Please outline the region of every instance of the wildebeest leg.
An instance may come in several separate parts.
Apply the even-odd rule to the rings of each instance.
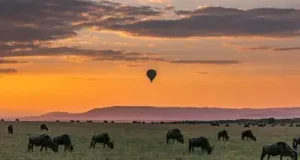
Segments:
[[[47,153],[47,146],[45,146],[45,149]]]
[[[268,155],[268,160],[270,160],[270,155]],[[281,157],[282,158],[282,157]],[[282,160],[282,159],[281,160]]]
[[[94,140],[92,140],[89,148],[93,148],[92,147],[94,148]]]
[[[175,139],[173,139],[173,145],[175,143]]]
[[[266,154],[265,155],[264,150],[261,155],[261,156],[260,160],[263,160]]]
[[[40,149],[40,151],[42,151],[44,147],[43,144]]]
[[[105,148],[105,144],[107,143],[103,143],[103,148]]]
[[[280,160],[282,160],[282,157],[284,156],[280,155]]]
[[[64,153],[67,149],[67,145],[64,145]]]

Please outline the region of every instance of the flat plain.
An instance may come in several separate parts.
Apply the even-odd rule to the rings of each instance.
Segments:
[[[117,123],[113,124],[95,123],[88,123],[82,122],[78,123],[62,122],[0,122],[0,160],[255,160],[259,159],[263,145],[283,141],[292,146],[292,138],[300,135],[300,127],[277,126],[272,128],[268,126],[263,128],[257,127],[251,127],[250,129],[257,138],[257,142],[249,141],[241,141],[241,132],[247,129],[240,125],[235,125],[214,127],[204,124],[129,124]],[[34,147],[34,152],[27,152],[28,138],[29,136],[43,133],[48,133],[51,137],[66,133],[70,135],[74,148],[74,152],[64,152],[61,145],[59,149],[59,153],[53,153],[51,150],[40,152],[38,147]],[[215,147],[211,155],[201,153],[200,148],[195,148],[195,153],[188,153],[188,139],[194,137],[200,136],[207,137],[211,145]],[[114,149],[103,148],[101,144],[97,144],[95,149],[89,149],[92,135],[96,133],[102,133],[107,132],[115,143]],[[166,144],[166,131],[176,128],[179,128],[182,132],[185,140],[184,144]],[[224,129],[228,130],[230,141],[218,141],[217,137],[217,133]],[[7,126],[11,124],[14,126],[15,131],[13,135],[7,135]],[[49,131],[40,131],[40,124],[44,123],[49,127]],[[279,159],[279,157],[274,158],[273,159]]]

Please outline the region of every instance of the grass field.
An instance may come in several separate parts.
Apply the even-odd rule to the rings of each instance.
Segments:
[[[0,150],[0,159],[3,160],[205,160],[255,160],[259,159],[261,152],[262,145],[279,141],[284,141],[291,145],[293,137],[300,136],[300,128],[294,127],[267,127],[263,128],[255,127],[250,128],[257,138],[256,142],[241,141],[241,132],[245,130],[244,126],[232,125],[226,128],[230,137],[230,141],[217,141],[217,132],[225,128],[224,126],[216,127],[212,127],[208,125],[194,125],[182,124],[178,125],[172,124],[113,124],[89,123],[45,122],[50,130],[48,133],[51,137],[65,133],[69,134],[74,145],[74,150],[72,153],[68,152],[63,153],[63,147],[59,147],[59,153],[54,153],[50,150],[47,152],[39,152],[39,148],[35,147],[33,152],[27,152],[28,137],[32,134],[46,133],[39,130],[41,122],[0,122],[1,127]],[[211,155],[202,154],[199,148],[195,148],[195,154],[188,153],[188,139],[194,137],[198,137],[203,136],[207,137],[210,143],[215,149]],[[107,132],[115,142],[115,148],[112,150],[108,148],[103,149],[101,145],[97,144],[95,149],[88,149],[90,144],[91,138],[94,133],[100,133]],[[181,129],[185,140],[185,144],[166,144],[166,139],[165,137],[167,130],[177,128]],[[6,130],[9,124],[13,124],[15,132],[14,135],[8,135]]]

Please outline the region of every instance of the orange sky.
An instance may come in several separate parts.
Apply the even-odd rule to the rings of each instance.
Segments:
[[[143,28],[134,30],[126,28],[119,30],[115,28],[101,29],[107,27],[101,23],[90,25],[90,22],[102,22],[99,17],[94,17],[99,10],[91,13],[86,12],[78,14],[86,20],[68,21],[69,16],[75,14],[70,12],[64,13],[66,23],[74,24],[85,24],[85,26],[76,28],[72,34],[67,31],[68,25],[64,26],[57,32],[51,32],[51,25],[49,30],[41,31],[41,35],[33,33],[39,31],[39,25],[46,23],[41,20],[20,22],[7,12],[6,16],[22,26],[31,28],[34,32],[30,34],[28,39],[6,35],[0,41],[0,112],[21,112],[28,114],[37,114],[55,111],[82,112],[93,108],[117,105],[168,106],[188,106],[234,108],[300,107],[300,70],[299,37],[300,25],[297,18],[292,14],[279,17],[274,16],[278,19],[288,15],[295,26],[299,25],[299,28],[293,28],[290,35],[285,35],[287,31],[275,33],[268,33],[266,29],[262,29],[262,34],[254,35],[234,32],[229,34],[221,29],[212,30],[212,36],[202,35],[201,28],[194,31],[196,24],[190,29],[195,35],[191,37],[186,33],[190,31],[184,30],[179,37],[172,31],[168,37],[154,25],[153,30]],[[133,23],[141,23],[145,20],[157,19],[161,20],[177,18],[182,18],[172,10],[160,15],[147,16],[153,12],[137,14],[138,21],[131,22],[125,25]],[[177,0],[143,3],[150,6],[172,5],[179,10],[181,5]],[[153,84],[146,78],[146,71],[151,68],[156,69],[158,74]],[[110,16],[115,18],[121,15],[121,19],[129,15],[123,10],[118,10],[118,5],[114,10],[119,14],[105,15],[104,20]],[[127,4],[137,6],[141,3],[131,0]],[[234,0],[230,3],[242,6],[246,5]],[[188,8],[192,11],[193,2],[183,8]],[[65,32],[62,28],[66,27],[66,34],[58,35],[50,35]],[[23,33],[17,28],[13,28],[12,32]],[[200,12],[209,12],[203,8]],[[51,36],[45,38],[43,34]],[[78,0],[69,0],[74,3]],[[220,0],[213,3],[222,3]]]

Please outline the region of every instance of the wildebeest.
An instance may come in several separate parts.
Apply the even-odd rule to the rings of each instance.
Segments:
[[[77,120],[75,121],[78,123],[81,121]]]
[[[258,127],[265,127],[267,125],[265,124],[258,124]]]
[[[281,124],[279,125],[281,126],[285,126],[285,124],[283,123]]]
[[[192,152],[190,151],[194,152],[194,147],[200,147],[203,149],[200,151],[205,152],[205,151],[209,154],[211,154],[213,150],[214,147],[211,147],[208,141],[205,137],[201,137],[197,138],[193,138],[189,139],[189,152]]]
[[[243,131],[242,134],[242,139],[243,141],[245,137],[247,140],[251,140],[250,139],[254,141],[256,141],[256,138],[253,134],[251,130],[245,130],[247,131]]]
[[[229,140],[228,132],[225,130],[223,130],[219,132],[218,135],[218,140],[220,140],[220,138],[223,138],[224,141],[224,139]]]
[[[48,131],[48,126],[47,128],[46,124],[41,124],[40,126],[40,130],[43,131],[44,130]]]
[[[58,120],[56,120],[56,122],[61,122]]]
[[[20,120],[19,119],[15,119],[15,121],[19,122]]]
[[[58,145],[64,145],[64,150],[65,152],[68,148],[69,151],[73,151],[73,146],[71,142],[70,136],[67,134],[62,134],[64,135],[60,135],[53,138],[53,142],[57,144]]]
[[[166,140],[167,144],[169,144],[169,140],[172,139],[173,139],[173,145],[176,139],[178,144],[178,142],[183,144],[184,142],[184,138],[182,134],[181,133],[180,129],[176,128],[178,129],[169,130],[166,135]]]
[[[108,134],[106,133],[103,133],[99,134],[93,135],[92,140],[90,146],[91,149],[92,147],[95,148],[95,144],[98,143],[103,143],[103,148],[105,148],[105,144],[106,145],[112,149],[114,148],[114,142],[112,141],[111,140]]]
[[[244,127],[245,128],[250,128],[250,125],[249,124],[245,124]]]
[[[300,137],[295,138],[297,137],[293,138],[293,147],[296,151],[297,149],[298,144],[300,144]]]
[[[264,146],[263,145],[262,152],[260,160],[263,160],[266,155],[268,155],[268,160],[270,159],[270,156],[280,156],[280,160],[282,160],[282,157],[289,157],[293,160],[297,160],[297,152],[284,142],[277,142],[277,143]]]
[[[41,134],[43,135],[40,135],[29,137],[28,151],[30,151],[30,149],[33,153],[33,146],[41,146],[40,151],[42,151],[45,146],[45,148],[46,152],[48,147],[52,149],[53,152],[58,152],[58,145],[52,141],[51,137],[50,136],[46,134]]]
[[[231,125],[227,124],[226,123],[225,127],[229,127]]]
[[[291,124],[288,126],[292,127],[295,125]]]
[[[1,119],[2,123],[4,120],[5,119]]]
[[[300,127],[300,124],[296,124],[296,127]]]
[[[216,122],[211,123],[211,126],[220,126],[220,124]]]
[[[9,125],[8,128],[8,134],[13,134],[14,130],[12,125]]]
[[[89,120],[85,122],[89,123],[93,123],[92,122],[91,120]]]

